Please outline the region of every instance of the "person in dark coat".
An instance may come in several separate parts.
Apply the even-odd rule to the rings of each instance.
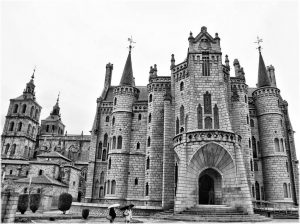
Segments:
[[[113,223],[115,218],[116,218],[116,214],[114,208],[113,207],[109,209],[109,214],[111,217],[110,223]]]
[[[208,204],[214,204],[214,192],[213,188],[210,188],[209,193],[209,197]]]

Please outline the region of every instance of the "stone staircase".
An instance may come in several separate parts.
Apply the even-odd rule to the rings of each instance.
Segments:
[[[188,209],[179,213],[173,213],[173,210],[164,211],[157,214],[157,218],[171,220],[191,221],[202,222],[260,222],[271,221],[271,219],[261,215],[256,214],[250,215],[236,209],[225,205],[198,205]]]

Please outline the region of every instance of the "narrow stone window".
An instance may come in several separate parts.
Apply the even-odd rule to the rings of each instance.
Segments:
[[[21,131],[22,129],[22,122],[19,122],[18,127],[18,131]]]
[[[204,121],[205,121],[205,129],[212,129],[212,118],[210,117],[206,117]]]
[[[9,127],[9,131],[13,131],[14,129],[14,122],[11,122]]]
[[[288,192],[287,185],[288,184],[284,183],[283,184],[284,198],[288,198]]]
[[[180,85],[180,91],[183,91],[184,89],[184,82],[181,82]]]
[[[13,170],[10,170],[10,175],[12,175],[13,174]]]
[[[248,115],[246,116],[247,124],[249,124],[249,116]]]
[[[111,167],[111,157],[109,159],[108,168],[110,171]]]
[[[252,197],[255,198],[255,188],[253,184],[252,185]]]
[[[200,103],[197,108],[197,117],[198,129],[203,129],[203,122],[202,119],[203,121],[202,108]]]
[[[152,146],[151,145],[151,139],[152,138],[148,137],[147,144],[148,147]]]
[[[254,161],[254,171],[258,171],[258,165],[257,161]]]
[[[289,182],[288,187],[288,197],[291,198],[291,184]]]
[[[10,147],[10,144],[6,144],[4,153],[6,156]]]
[[[104,135],[103,146],[106,147],[107,147],[108,138],[108,134],[106,132]]]
[[[49,125],[47,125],[46,128],[46,132],[49,132]]]
[[[34,110],[34,106],[32,106],[30,112],[30,117],[34,116],[33,115]]]
[[[113,136],[113,138],[112,142],[113,140],[112,145],[112,149],[115,149],[116,147],[116,138],[117,137]]]
[[[255,158],[257,158],[257,151],[256,144],[256,140],[254,136],[252,136],[252,142],[253,156]]]
[[[149,102],[152,102],[152,94],[150,94],[149,97]]]
[[[117,145],[117,149],[122,149],[122,136],[118,136]]]
[[[111,194],[115,194],[116,188],[116,181],[114,180],[112,180],[111,185]]]
[[[103,149],[102,156],[102,161],[106,161],[107,157],[106,159],[106,149]]]
[[[110,192],[110,180],[108,180],[107,183],[107,194],[111,193]]]
[[[39,170],[39,174],[37,175],[43,175],[43,170]]]
[[[145,191],[145,196],[148,196],[149,194],[149,185],[147,181]]]
[[[179,134],[179,120],[177,116],[176,123],[176,134]]]
[[[10,156],[14,156],[15,155],[16,145],[17,144],[13,144],[12,147],[10,154]]]
[[[246,104],[247,102],[247,98],[246,94],[244,98],[245,102]]]
[[[147,170],[150,169],[150,160],[149,156],[147,157],[146,168]]]
[[[276,138],[274,139],[275,149],[276,152],[280,152],[279,140],[280,139]]]
[[[202,68],[202,72],[203,76],[210,76],[210,70],[209,57],[207,56],[203,56],[202,59],[203,59]]]
[[[138,141],[136,148],[136,149],[140,149],[140,143]]]
[[[284,148],[284,144],[283,139],[280,140],[281,144],[281,151],[284,152],[285,151]]]
[[[138,120],[141,120],[142,116],[140,113],[138,116]]]
[[[151,123],[151,114],[150,112],[148,119],[148,123]]]
[[[26,111],[27,105],[25,103],[22,108],[22,113],[25,113]]]
[[[118,104],[117,103],[117,98],[115,96],[114,101],[114,105]]]
[[[108,122],[109,122],[109,116],[106,116],[106,117],[105,121]]]
[[[258,182],[256,180],[255,184],[256,194],[256,200],[260,200],[260,187]]]
[[[286,162],[286,170],[288,174],[289,172],[289,168],[287,160]]]
[[[214,110],[214,127],[215,129],[219,129],[219,114],[217,105],[215,103]]]
[[[249,137],[248,144],[249,148],[251,148],[251,141]]]
[[[98,150],[97,157],[99,159],[101,159],[102,151],[102,142],[100,141],[98,146]]]
[[[35,114],[35,119],[39,118],[38,117],[38,111],[39,113],[38,109],[36,109]]]
[[[183,125],[184,123],[184,108],[183,104],[180,108],[180,125]]]
[[[250,163],[250,170],[253,171],[253,162],[251,158]]]
[[[138,178],[135,178],[135,185],[138,185]]]
[[[103,189],[104,191],[103,186],[100,187],[99,198],[102,198],[104,195]]]
[[[206,114],[210,114],[212,113],[211,98],[211,94],[207,91],[204,95],[204,113]]]
[[[18,104],[15,104],[14,107],[13,113],[17,113],[18,111]]]
[[[250,119],[250,126],[253,127],[254,127],[254,120],[252,119]]]

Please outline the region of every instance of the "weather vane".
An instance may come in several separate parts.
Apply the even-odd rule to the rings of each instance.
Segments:
[[[128,37],[129,44],[130,42],[129,49],[130,53],[131,51],[131,49],[135,47],[131,45],[134,43],[137,43],[135,42],[134,42],[132,36],[129,38]]]
[[[261,49],[261,47],[260,43],[264,41],[263,40],[257,36],[257,41],[253,43],[257,43],[258,45],[259,46],[255,49],[258,49],[260,53]]]

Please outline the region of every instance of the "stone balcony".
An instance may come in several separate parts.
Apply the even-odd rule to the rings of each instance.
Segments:
[[[225,142],[223,141],[240,144],[241,142],[241,136],[238,135],[232,132],[225,131],[219,130],[195,130],[197,131],[192,131],[176,135],[173,139],[173,143],[174,147],[181,144],[186,143],[200,141],[213,141],[217,142],[220,141]]]

